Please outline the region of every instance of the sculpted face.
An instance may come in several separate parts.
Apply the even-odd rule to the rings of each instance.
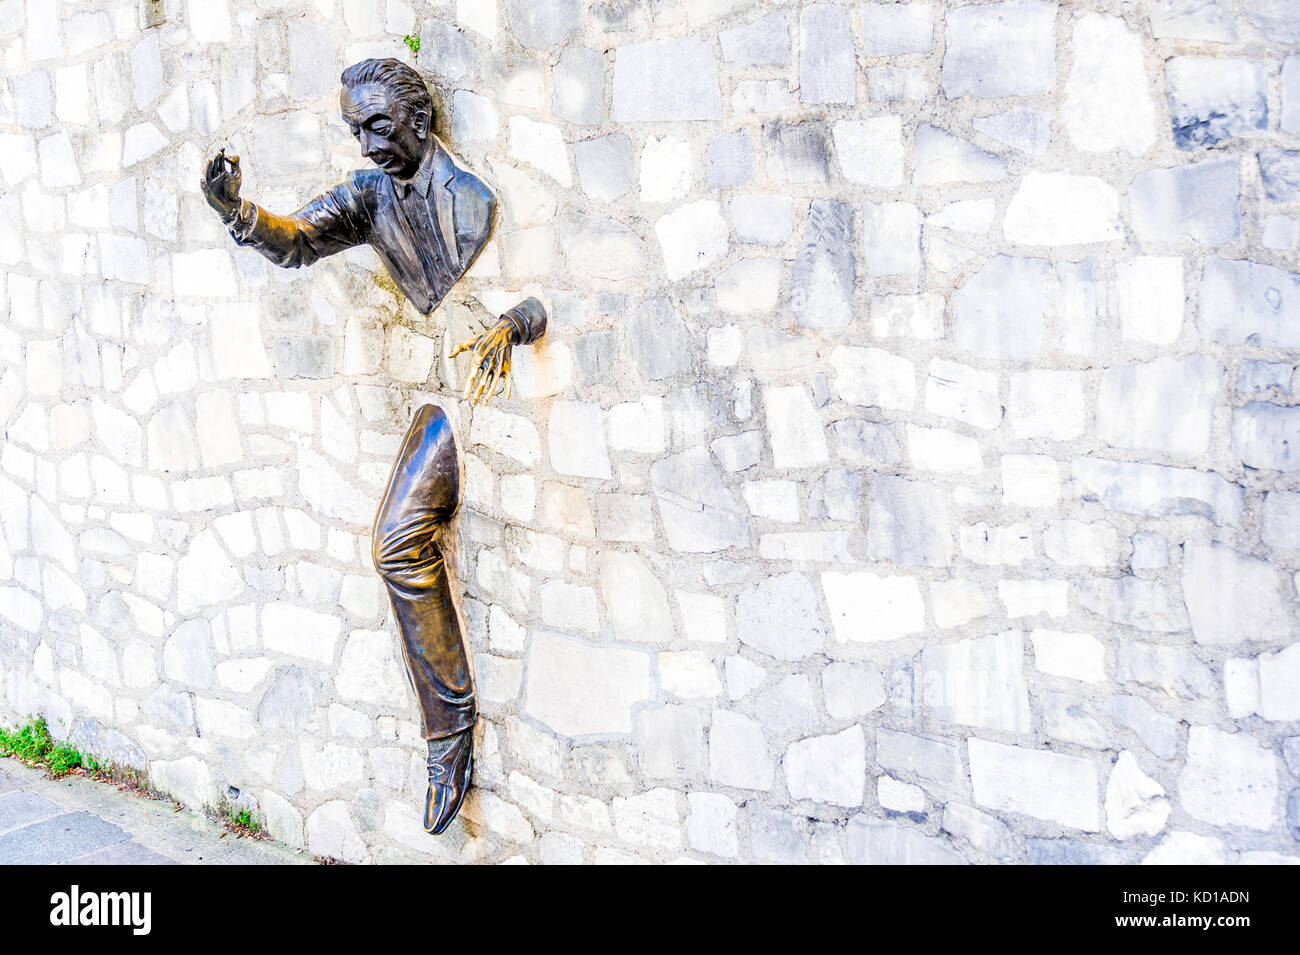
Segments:
[[[363,155],[389,175],[402,179],[410,178],[417,170],[429,145],[428,132],[429,117],[422,111],[411,116],[383,84],[365,83],[353,89],[343,88],[340,95],[342,117],[360,143]]]

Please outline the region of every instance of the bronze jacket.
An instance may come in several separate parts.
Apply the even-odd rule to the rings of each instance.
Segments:
[[[430,313],[478,256],[491,234],[496,201],[492,191],[474,175],[458,166],[436,138],[416,174],[404,183],[377,169],[356,171],[345,181],[289,216],[277,216],[244,199],[236,217],[228,226],[237,244],[251,246],[280,267],[297,268],[356,245],[369,244],[376,250],[396,285],[424,315]]]

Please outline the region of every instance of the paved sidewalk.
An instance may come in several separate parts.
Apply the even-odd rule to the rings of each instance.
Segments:
[[[0,758],[0,864],[59,864],[63,863],[115,865],[228,864],[311,864],[311,855],[277,842],[238,838],[213,822],[187,808],[175,812],[172,803],[130,795],[112,785],[75,776],[56,781],[12,759]]]

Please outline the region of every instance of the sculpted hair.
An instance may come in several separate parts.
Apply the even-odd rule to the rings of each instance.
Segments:
[[[428,114],[432,126],[434,115],[433,99],[423,79],[414,68],[394,58],[377,59],[371,58],[347,67],[341,75],[341,83],[350,90],[367,83],[375,83],[386,87],[410,117],[422,110]]]

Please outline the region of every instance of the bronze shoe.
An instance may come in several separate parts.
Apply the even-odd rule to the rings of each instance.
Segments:
[[[428,741],[429,752],[428,759],[429,784],[423,825],[426,832],[436,835],[441,834],[456,816],[469,786],[472,764],[472,728],[450,736]]]

